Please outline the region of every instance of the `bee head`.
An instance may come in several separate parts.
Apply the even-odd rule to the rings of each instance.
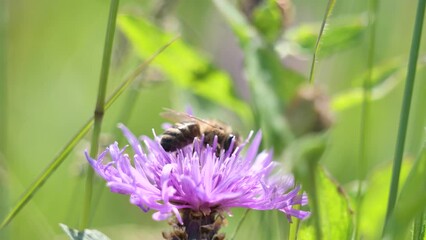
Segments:
[[[231,146],[232,145],[234,145],[231,147],[234,149],[236,148],[237,144],[238,136],[236,136],[233,134],[229,134],[227,138],[226,140],[225,138],[224,146],[223,146],[226,152]],[[235,138],[235,140],[234,144],[232,144],[233,139],[234,140]]]

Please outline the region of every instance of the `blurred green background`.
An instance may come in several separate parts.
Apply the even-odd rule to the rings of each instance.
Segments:
[[[0,214],[1,218],[45,167],[93,113],[96,98],[108,12],[109,1],[103,0],[85,1],[81,0],[39,1],[3,0],[1,10],[4,18],[2,37],[2,58],[5,64],[1,69],[1,117],[2,144],[0,164],[0,179],[3,191],[0,197]],[[211,1],[188,0],[168,1],[163,15],[154,17],[163,1],[121,0],[119,14],[127,14],[155,22],[172,35],[182,34],[182,40],[196,49],[216,66],[230,73],[234,82],[236,96],[247,103],[251,97],[242,71],[243,55],[229,26]],[[397,58],[402,70],[393,76],[396,80],[395,86],[383,96],[372,103],[369,120],[367,156],[368,162],[368,174],[372,175],[377,169],[388,169],[393,158],[405,73],[413,25],[416,1],[381,0],[377,22],[375,66]],[[107,111],[102,128],[102,147],[113,142],[117,124],[123,111],[132,111],[127,124],[135,134],[152,136],[151,130],[161,133],[162,118],[158,115],[165,107],[181,110],[190,105],[203,117],[225,116],[221,120],[237,125],[244,137],[252,127],[231,110],[199,96],[171,81],[157,69],[151,69],[141,76],[150,83],[129,90]],[[77,228],[80,217],[84,188],[82,165],[86,163],[82,152],[89,147],[90,133],[45,184],[2,234],[7,239],[65,239],[57,223],[63,223]],[[99,191],[102,184],[99,180],[95,195],[101,195],[91,226],[104,232],[113,239],[159,239],[161,231],[169,229],[167,223],[152,221],[150,212],[146,214],[129,204],[128,197]],[[334,112],[335,122],[331,130],[328,147],[321,161],[334,177],[351,194],[358,160],[361,105],[356,104]],[[318,60],[315,82],[329,94],[330,99],[354,88],[353,80],[360,77],[367,70],[368,43],[369,31],[365,27],[352,44]],[[426,90],[425,71],[419,68],[415,90],[406,147],[406,154],[415,158],[424,137]],[[121,29],[117,28],[110,78],[108,85],[109,93],[141,62],[134,46],[127,40]],[[300,0],[292,2],[292,18],[287,27],[288,32],[304,24],[321,22],[327,4],[325,0],[316,1]],[[362,18],[366,25],[368,1],[337,1],[329,29],[348,18]],[[285,64],[305,77],[309,74],[311,59],[309,52],[294,48],[284,60]],[[234,217],[228,218],[229,225],[225,231],[233,232],[242,210],[236,209]],[[134,106],[128,106],[129,94],[136,94]],[[425,57],[422,53],[419,65],[424,65]],[[423,40],[421,54],[426,47]],[[184,62],[186,56],[180,56]]]

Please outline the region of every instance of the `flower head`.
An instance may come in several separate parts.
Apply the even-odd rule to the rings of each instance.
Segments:
[[[273,156],[272,151],[258,153],[259,146],[262,138],[261,131],[257,133],[252,142],[248,144],[248,140],[234,150],[223,151],[219,154],[216,153],[216,141],[210,146],[203,145],[202,140],[195,138],[193,143],[175,152],[166,152],[161,146],[158,138],[152,139],[142,135],[141,140],[145,147],[142,147],[139,141],[124,125],[120,126],[134,153],[133,159],[125,152],[125,148],[120,149],[117,143],[110,145],[96,160],[86,156],[91,165],[98,174],[107,181],[107,185],[113,192],[130,195],[130,202],[145,211],[152,209],[157,211],[152,216],[157,221],[166,219],[175,215],[180,225],[184,222],[181,215],[183,209],[208,215],[212,212],[230,212],[230,208],[237,207],[249,208],[259,210],[271,210],[276,209],[286,214],[290,222],[292,216],[303,219],[309,216],[309,212],[293,209],[294,205],[307,205],[307,198],[305,194],[299,194],[300,186],[295,186],[293,177],[276,171],[278,163],[272,161]],[[246,146],[249,145],[245,155],[240,151]],[[112,159],[108,162],[104,162],[107,155]]]

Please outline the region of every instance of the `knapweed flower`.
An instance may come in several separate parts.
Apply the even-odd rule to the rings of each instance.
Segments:
[[[248,208],[258,210],[278,210],[285,213],[291,223],[291,216],[302,219],[309,217],[309,212],[292,208],[296,205],[307,205],[307,195],[299,193],[301,187],[295,185],[293,176],[281,173],[277,167],[278,163],[272,161],[273,156],[272,151],[258,152],[261,141],[261,132],[257,133],[252,142],[248,144],[248,140],[234,150],[222,151],[218,155],[216,151],[217,140],[210,146],[204,146],[202,139],[195,138],[193,143],[174,152],[167,152],[161,147],[158,136],[154,140],[144,136],[140,137],[144,147],[140,143],[138,139],[124,126],[120,125],[124,135],[127,139],[134,153],[133,159],[125,152],[126,148],[120,149],[117,143],[110,145],[96,160],[86,156],[94,170],[107,181],[107,185],[113,192],[130,195],[130,202],[146,212],[151,209],[156,211],[153,215],[153,219],[159,221],[175,216],[175,233],[164,234],[167,239],[213,239],[213,235],[219,240],[217,232],[221,225],[224,213],[230,213],[230,209],[234,207]],[[246,145],[250,145],[243,155],[242,150]],[[107,155],[112,159],[108,162],[104,162]]]

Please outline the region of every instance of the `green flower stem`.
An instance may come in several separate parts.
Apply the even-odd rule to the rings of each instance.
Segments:
[[[292,224],[290,224],[290,230],[288,235],[289,235],[288,239],[291,240],[297,240],[299,227],[300,227],[300,223],[301,223],[300,219],[296,218],[292,218]],[[301,209],[301,205],[294,205],[294,209],[296,210],[300,210]],[[301,190],[300,189],[299,194],[303,194],[303,191]]]
[[[310,189],[311,196],[310,194],[309,199],[312,203],[312,217],[314,218],[315,238],[317,240],[322,240],[321,221],[320,208],[318,196],[317,181],[318,162],[316,161],[313,161],[309,162],[309,174],[308,178]]]
[[[328,3],[326,10],[326,12],[322,21],[321,27],[320,30],[316,43],[313,56],[310,70],[309,81],[310,84],[313,84],[314,78],[314,74],[316,66],[317,58],[318,53],[320,48],[320,45],[325,28],[327,22],[334,8],[334,7],[336,0],[329,0]]]
[[[69,154],[79,142],[90,130],[94,123],[94,117],[92,116],[86,123],[78,132],[65,146],[40,175],[33,183],[25,192],[3,221],[0,224],[0,230],[4,228],[20,211],[31,199],[34,196],[44,183],[51,175],[62,163]],[[158,50],[149,58],[144,62],[136,69],[133,72],[111,95],[108,99],[105,104],[105,111],[111,107],[111,106],[132,83],[141,72],[161,53],[174,42],[179,38],[175,38]]]
[[[95,158],[98,152],[98,145],[102,122],[105,109],[105,99],[108,76],[110,65],[111,56],[113,43],[116,24],[117,12],[118,12],[119,0],[111,0],[109,16],[105,41],[101,71],[99,83],[98,95],[94,115],[94,125],[91,143],[90,157]],[[87,227],[89,223],[90,210],[93,191],[93,181],[94,171],[89,167],[87,172],[87,176],[85,186],[85,198],[84,202],[83,209],[82,219],[80,223],[80,229],[83,229]]]
[[[358,176],[357,203],[357,213],[355,219],[355,239],[359,239],[359,227],[361,214],[359,214],[362,204],[362,183],[365,178],[367,170],[368,163],[367,158],[367,151],[366,151],[368,144],[367,139],[369,127],[368,121],[370,114],[370,102],[372,94],[371,91],[371,87],[372,73],[374,65],[375,46],[376,32],[376,18],[378,11],[378,0],[369,0],[369,10],[368,19],[370,27],[369,46],[369,50],[367,59],[368,75],[365,79],[363,83],[363,96],[361,113],[360,140],[359,152],[358,169]]]
[[[385,234],[388,222],[395,206],[398,190],[398,184],[404,150],[405,141],[408,123],[411,102],[414,83],[421,39],[422,28],[423,24],[426,4],[426,0],[419,0],[418,3],[416,16],[410,53],[405,87],[401,112],[395,153],[392,176],[390,187],[390,191],[384,228],[382,233]]]

